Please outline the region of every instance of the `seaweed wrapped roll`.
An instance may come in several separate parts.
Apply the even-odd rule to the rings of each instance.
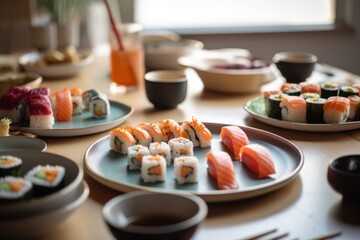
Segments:
[[[7,176],[8,177],[0,178],[0,203],[10,203],[29,199],[31,197],[32,183],[29,181],[19,177]]]
[[[346,97],[348,97],[353,95],[357,95],[359,94],[359,90],[355,87],[351,86],[342,86],[340,87],[339,96]]]
[[[307,98],[306,101],[306,122],[309,123],[324,123],[323,117],[324,113],[323,107],[326,101],[326,99],[317,97],[312,97],[314,98]]]
[[[339,92],[339,87],[337,83],[327,82],[325,82],[320,84],[321,88],[321,98],[325,98],[326,99],[332,96],[337,96]]]
[[[9,176],[17,176],[19,175],[19,171],[22,164],[22,160],[19,158],[14,156],[8,155],[1,155],[0,158],[0,177]]]

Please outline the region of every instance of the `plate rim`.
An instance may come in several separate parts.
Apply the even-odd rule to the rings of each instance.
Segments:
[[[125,183],[120,183],[99,174],[94,171],[89,164],[87,159],[92,148],[101,142],[106,140],[111,136],[107,135],[102,137],[91,144],[85,152],[83,159],[83,164],[85,172],[95,180],[104,185],[115,190],[126,192],[138,190],[157,192],[166,192],[177,193],[185,192],[194,194],[202,198],[207,202],[224,202],[245,199],[265,194],[280,188],[294,179],[298,175],[304,164],[304,156],[300,148],[288,140],[276,134],[264,130],[251,127],[234,124],[229,124],[206,122],[202,122],[208,126],[210,125],[219,127],[231,125],[238,126],[247,131],[258,133],[271,138],[275,138],[279,141],[287,145],[299,155],[298,163],[296,167],[285,177],[280,180],[278,180],[247,188],[246,190],[239,189],[227,190],[219,190],[210,192],[200,193],[194,191],[190,191],[178,189],[167,189],[150,187]]]

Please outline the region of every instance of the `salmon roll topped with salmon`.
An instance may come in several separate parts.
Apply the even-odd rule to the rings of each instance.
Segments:
[[[281,100],[280,104],[281,110],[282,120],[291,122],[306,123],[306,101],[304,98],[297,96],[286,96]]]
[[[221,128],[220,134],[220,138],[221,142],[225,145],[228,150],[233,153],[234,159],[239,160],[240,160],[240,154],[239,156],[240,150],[245,145],[249,144],[249,140],[246,134],[240,127],[236,126],[225,126]]]
[[[164,141],[168,142],[169,140],[173,138],[177,138],[181,136],[181,129],[179,123],[171,119],[163,119],[165,120],[161,120],[157,123],[160,128],[162,132],[164,137]]]
[[[195,147],[199,146],[203,148],[208,147],[211,145],[212,135],[210,131],[203,123],[199,121],[194,117],[193,116],[191,121],[184,121],[181,125],[181,136],[188,139],[193,142],[194,147]]]
[[[111,149],[122,154],[127,154],[128,152],[128,148],[136,144],[136,140],[133,136],[132,134],[125,130],[119,128],[111,130],[110,135],[110,143]]]
[[[157,124],[151,123],[141,123],[137,126],[140,128],[148,132],[152,138],[152,142],[160,142],[164,141],[164,136],[160,128]]]
[[[350,101],[348,98],[337,96],[332,96],[334,97],[329,97],[326,101],[323,107],[324,113],[324,122],[327,123],[339,123],[344,122],[348,119],[350,111]]]
[[[300,82],[299,84],[301,88],[301,94],[309,92],[314,93],[321,94],[321,88],[319,83],[309,82]]]

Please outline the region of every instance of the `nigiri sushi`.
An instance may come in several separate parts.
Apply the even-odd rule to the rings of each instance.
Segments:
[[[334,97],[329,97],[326,101],[323,107],[324,113],[324,122],[327,123],[338,123],[345,122],[347,119],[349,115],[350,109],[350,101],[348,98],[337,96],[332,96]]]
[[[72,121],[73,107],[71,98],[71,94],[69,89],[62,89],[64,90],[59,90],[54,93],[54,99],[53,103],[54,114],[56,121]]]
[[[282,119],[285,121],[293,122],[306,123],[306,101],[302,97],[296,96],[285,96],[281,101],[280,103]]]
[[[273,160],[271,155],[267,148],[259,144],[249,144],[241,148],[240,153],[240,159],[243,164],[250,170],[255,173],[261,178],[265,178],[272,174],[275,174],[276,172]]]
[[[223,151],[210,151],[206,153],[207,164],[208,166],[208,171],[209,175],[217,181],[217,185],[218,189],[223,190],[233,189],[237,189],[240,187],[239,186],[236,180],[233,163],[231,158],[229,154]]]
[[[158,125],[163,133],[164,137],[164,139],[167,143],[171,138],[176,138],[181,136],[181,129],[179,124],[175,121],[171,119],[163,119],[165,120],[160,120],[158,123]]]
[[[191,121],[184,121],[181,125],[181,136],[188,139],[193,142],[194,146],[195,147],[199,146],[203,148],[208,147],[211,145],[212,135],[208,128],[194,117],[193,116]]]
[[[240,158],[239,154],[242,147],[248,144],[249,144],[249,140],[246,134],[240,127],[236,126],[225,126],[221,128],[220,134],[220,138],[221,142],[225,145],[228,150],[233,153],[234,159],[239,160]]]

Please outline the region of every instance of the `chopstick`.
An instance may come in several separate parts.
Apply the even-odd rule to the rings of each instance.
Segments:
[[[272,229],[262,232],[256,234],[249,237],[242,239],[245,240],[254,240],[264,236],[268,235],[277,231],[279,229],[275,228],[273,229]]]
[[[314,240],[324,240],[336,237],[341,235],[341,231],[340,230],[336,230],[336,231],[328,233],[329,234],[325,234],[311,239]]]

